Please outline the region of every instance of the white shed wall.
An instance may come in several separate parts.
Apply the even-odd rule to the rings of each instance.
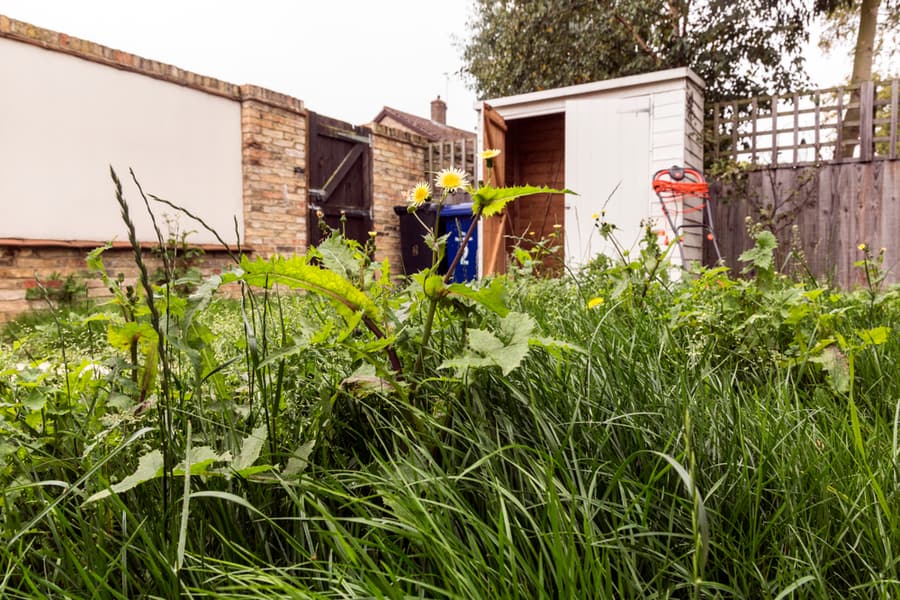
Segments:
[[[108,169],[111,164],[122,180],[140,241],[156,241],[142,200],[128,173],[133,168],[144,190],[171,201],[202,217],[228,241],[234,241],[234,217],[243,229],[240,103],[235,101],[10,40],[0,38],[0,237],[72,240],[125,240],[125,234]],[[192,243],[215,243],[214,237],[184,217],[179,218],[179,229],[197,231],[188,238]],[[176,214],[171,208],[155,205],[156,214]]]
[[[703,83],[688,68],[664,71],[486,101],[508,121],[561,112],[566,112],[566,186],[582,195],[566,197],[566,261],[573,266],[581,265],[599,252],[614,256],[615,248],[599,241],[589,216],[605,209],[607,219],[618,227],[617,238],[626,249],[634,248],[642,234],[641,221],[649,219],[669,230],[660,204],[650,184],[656,171],[678,165],[702,169]],[[685,262],[699,261],[702,257],[700,230],[687,230],[685,242]],[[673,263],[680,263],[680,254],[675,249],[669,254]],[[675,240],[670,229],[668,239]],[[618,182],[619,188],[609,197]]]

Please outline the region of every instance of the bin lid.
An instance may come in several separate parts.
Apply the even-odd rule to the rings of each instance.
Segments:
[[[441,217],[455,217],[464,216],[473,217],[473,203],[471,202],[464,203],[448,205],[444,206],[441,211]]]
[[[423,204],[417,208],[417,212],[431,213],[432,215],[436,210],[436,204],[429,202]],[[409,214],[408,203],[403,205],[395,205],[393,209],[396,215],[400,216],[404,215]]]

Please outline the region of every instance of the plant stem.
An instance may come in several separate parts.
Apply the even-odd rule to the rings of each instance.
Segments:
[[[469,227],[463,239],[458,248],[455,256],[448,268],[443,280],[445,284],[449,282],[456,267],[461,259],[467,245],[481,216],[482,210],[480,206],[479,208],[473,217]]]
[[[431,298],[429,307],[424,326],[422,338],[419,350],[413,372],[417,374],[419,373],[423,363],[425,349],[429,340],[438,302],[438,298]]]

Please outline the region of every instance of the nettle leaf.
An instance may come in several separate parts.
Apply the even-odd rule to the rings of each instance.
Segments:
[[[496,332],[479,329],[469,329],[466,351],[459,357],[442,362],[441,368],[454,368],[460,373],[470,369],[498,366],[503,375],[507,375],[521,364],[529,350],[529,340],[535,328],[535,322],[531,316],[523,313],[511,312],[502,319]]]
[[[500,279],[493,279],[487,287],[475,288],[471,284],[458,283],[452,284],[446,287],[452,293],[470,299],[480,304],[495,313],[503,317],[508,316],[509,310],[506,304],[506,287]]]
[[[139,458],[138,465],[134,472],[109,488],[96,493],[85,500],[84,505],[94,502],[107,497],[114,493],[121,493],[136,487],[145,482],[158,478],[162,476],[164,463],[162,454],[160,450],[153,450]]]
[[[576,194],[568,189],[556,189],[545,186],[541,187],[526,185],[524,186],[500,187],[484,186],[476,190],[469,190],[473,203],[473,214],[481,213],[485,218],[500,213],[508,203],[520,197],[539,193],[556,194]]]

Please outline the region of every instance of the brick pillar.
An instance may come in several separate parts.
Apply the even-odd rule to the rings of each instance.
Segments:
[[[257,255],[288,254],[304,252],[307,244],[307,188],[306,165],[307,113],[301,100],[254,86],[241,86],[242,159],[244,214],[244,243],[252,248]]]
[[[403,270],[400,250],[399,225],[399,217],[394,213],[393,206],[406,204],[408,192],[420,181],[425,180],[424,167],[427,140],[415,135],[378,125],[372,125],[373,164],[373,215],[374,229],[377,233],[376,242],[376,260],[380,261],[386,258],[390,261],[392,273],[396,275],[403,274]]]

